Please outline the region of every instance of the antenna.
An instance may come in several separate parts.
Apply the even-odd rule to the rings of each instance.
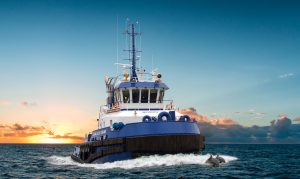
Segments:
[[[137,58],[136,57],[136,53],[141,52],[137,50],[136,51],[135,41],[136,39],[134,38],[138,35],[140,35],[140,33],[135,32],[135,24],[131,23],[132,24],[129,24],[127,28],[126,33],[131,39],[127,40],[129,41],[129,49],[127,50],[125,50],[129,52],[129,60],[130,60],[132,64],[131,68],[131,72],[130,81],[134,82],[139,80],[136,72],[136,62]]]
[[[139,39],[139,49],[142,49],[142,37],[140,34]],[[139,70],[141,67],[141,56],[142,56],[140,52],[139,57]],[[141,28],[140,23],[141,22],[137,21],[138,27],[139,25],[139,31],[141,35]]]
[[[126,33],[125,38],[125,48],[129,50],[130,50],[130,46],[129,41],[127,36],[128,36]],[[129,19],[127,16],[125,23],[125,33],[127,31],[129,20]],[[130,59],[130,53],[129,52],[128,56],[129,54],[128,59]]]
[[[117,30],[117,63],[119,63],[119,45],[118,38],[119,30],[118,25],[119,27],[118,20],[118,13],[117,16],[117,28],[116,26]],[[117,76],[119,73],[119,67],[117,64]]]
[[[151,70],[152,72],[154,67],[153,66],[153,56],[152,54],[151,63]]]

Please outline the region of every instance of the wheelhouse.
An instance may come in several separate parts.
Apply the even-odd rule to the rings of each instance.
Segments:
[[[114,106],[118,107],[122,110],[135,110],[148,109],[150,110],[161,109],[163,108],[163,104],[165,93],[165,91],[169,89],[164,83],[150,82],[120,82],[122,83],[116,85],[115,87],[114,94],[115,99],[114,102]]]

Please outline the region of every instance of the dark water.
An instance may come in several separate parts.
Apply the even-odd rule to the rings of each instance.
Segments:
[[[73,149],[73,145],[0,145],[0,178],[52,178],[56,177],[61,178],[176,178],[180,177],[187,178],[221,177],[244,178],[256,178],[260,177],[269,178],[300,178],[300,145],[223,145],[216,144],[212,145],[207,145],[206,151],[202,154],[183,154],[159,156],[152,156],[126,161],[103,164],[78,164],[72,161],[69,156]],[[220,154],[226,159],[227,163],[217,168],[211,167],[203,164],[210,154]]]

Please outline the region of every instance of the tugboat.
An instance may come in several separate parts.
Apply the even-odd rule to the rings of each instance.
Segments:
[[[129,36],[129,56],[130,64],[121,64],[124,68],[123,74],[112,77],[105,77],[106,90],[108,95],[106,105],[100,106],[99,118],[97,119],[98,123],[98,128],[86,135],[84,143],[79,146],[76,146],[71,157],[73,160],[81,163],[103,163],[131,159],[146,155],[160,154],[197,153],[205,149],[204,143],[205,139],[201,134],[196,122],[191,120],[188,115],[184,115],[176,111],[172,100],[164,100],[165,92],[169,89],[166,84],[162,82],[162,75],[156,71],[149,73],[145,73],[145,70],[136,67],[137,55],[140,51],[137,50],[135,45],[136,37],[139,33],[135,32],[135,24],[128,24],[128,28],[125,33]],[[150,78],[144,77],[148,74]]]

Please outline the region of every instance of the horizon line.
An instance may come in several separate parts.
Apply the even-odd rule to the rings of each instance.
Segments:
[[[275,144],[276,145],[286,144],[291,145],[299,145],[300,143],[248,143],[232,142],[209,142],[205,144],[216,145],[221,144],[238,145],[236,144],[241,145],[247,145],[251,144],[256,145],[263,145],[261,144],[271,145]],[[75,144],[79,145],[83,143],[0,143],[0,145],[27,145],[25,144],[30,145],[58,145],[56,144],[61,145],[77,145]]]

